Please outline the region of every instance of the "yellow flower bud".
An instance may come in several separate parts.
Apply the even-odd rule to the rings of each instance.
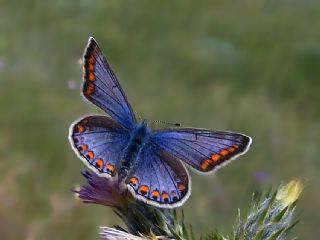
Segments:
[[[280,188],[276,196],[276,199],[281,202],[282,202],[285,207],[286,207],[295,202],[298,198],[302,191],[304,187],[304,186],[301,180],[293,180],[288,183],[288,184],[281,187]]]

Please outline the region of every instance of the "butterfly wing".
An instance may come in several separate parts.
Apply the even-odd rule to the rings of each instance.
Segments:
[[[73,123],[70,128],[69,135],[69,140],[72,147],[75,152],[84,163],[92,170],[99,175],[106,177],[115,176],[116,172],[116,166],[122,156],[124,150],[128,143],[130,135],[127,130],[109,118],[104,116],[87,116]]]
[[[226,163],[240,155],[244,154],[248,149],[251,143],[251,138],[245,135],[237,133],[220,131],[217,131],[202,129],[182,128],[180,129],[164,129],[155,131],[152,140],[154,143],[173,156],[182,160],[194,168],[202,172],[208,172],[216,169],[223,164]]]
[[[191,182],[186,169],[180,161],[167,153],[151,142],[144,146],[138,156],[137,163],[133,170],[129,174],[126,180],[129,189],[135,197],[149,204],[159,207],[164,207],[168,208],[181,206],[187,199],[190,194],[190,190]]]
[[[83,57],[84,65],[84,80],[82,88],[82,91],[85,98],[102,109],[111,116],[111,118],[118,122],[127,129],[131,129],[136,120],[131,107],[127,100],[123,91],[115,75],[106,59],[95,40],[91,37],[88,42],[88,44]]]

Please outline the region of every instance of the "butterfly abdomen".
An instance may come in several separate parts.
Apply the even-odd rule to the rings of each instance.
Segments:
[[[128,144],[126,148],[125,149],[124,154],[120,163],[118,174],[118,177],[119,181],[120,181],[127,177],[127,176],[129,172],[134,170],[135,162],[140,152],[144,145],[149,139],[150,134],[150,130],[149,129],[145,123],[141,123],[143,124],[137,124],[137,125],[132,131],[130,139]]]

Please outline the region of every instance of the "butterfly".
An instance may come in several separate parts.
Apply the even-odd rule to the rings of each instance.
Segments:
[[[250,137],[239,133],[193,128],[169,128],[154,130],[150,128],[147,121],[138,122],[132,109],[118,81],[107,60],[94,38],[90,37],[83,56],[84,72],[82,91],[83,97],[106,112],[110,116],[98,115],[85,116],[71,124],[69,131],[69,140],[74,151],[87,167],[100,176],[110,178],[118,179],[119,182],[124,182],[134,197],[147,203],[158,207],[169,208],[181,206],[189,197],[191,190],[191,179],[183,162],[202,173],[212,172],[244,153],[248,150],[252,141]]]

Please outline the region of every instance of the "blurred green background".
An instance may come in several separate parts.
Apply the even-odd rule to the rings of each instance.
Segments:
[[[0,239],[97,239],[98,225],[109,226],[120,221],[107,207],[81,204],[69,190],[84,182],[79,172],[86,167],[76,157],[69,145],[67,138],[69,124],[81,115],[100,112],[97,108],[84,101],[79,93],[82,76],[82,69],[79,63],[89,36],[94,36],[109,59],[133,107],[143,118],[179,122],[184,126],[202,127],[240,132],[253,136],[253,144],[249,152],[214,175],[201,176],[193,172],[193,193],[184,208],[188,223],[192,223],[196,233],[207,232],[216,228],[225,233],[231,231],[239,208],[245,210],[253,190],[264,190],[296,178],[307,178],[307,186],[298,207],[301,221],[294,232],[302,239],[318,239],[320,219],[320,162],[318,156],[320,152],[320,2],[315,0],[277,1],[273,0],[255,1],[208,0],[198,1],[62,1],[26,1],[0,0],[0,157]]]

